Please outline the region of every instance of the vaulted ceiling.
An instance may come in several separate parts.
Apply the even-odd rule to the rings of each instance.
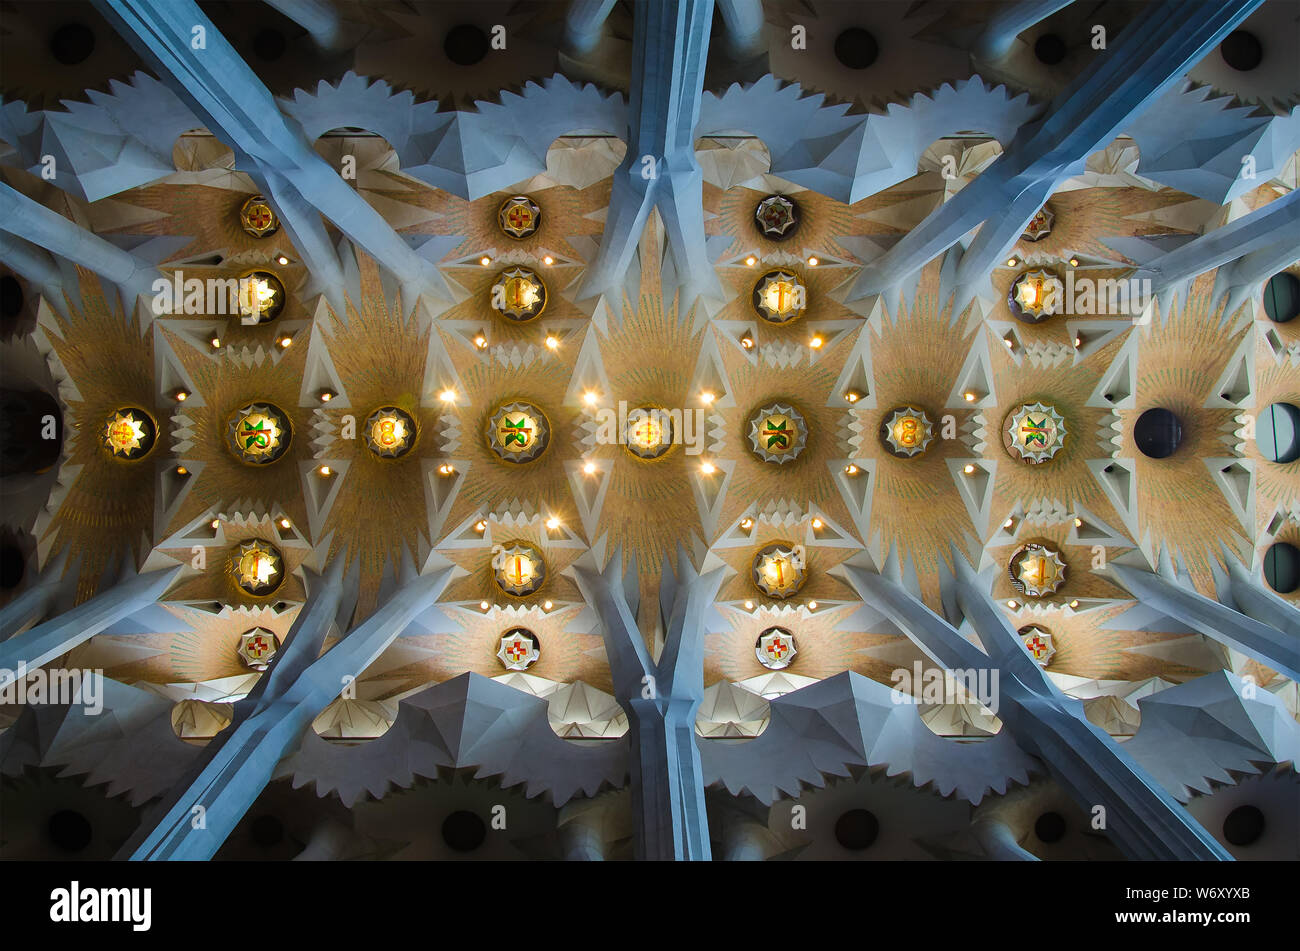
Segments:
[[[1300,284],[1300,87],[1277,38],[1300,31],[1296,3],[1221,2],[1175,38],[1138,5],[951,3],[475,3],[5,3],[3,5],[0,135],[6,413],[0,665],[102,671],[118,738],[36,731],[32,704],[0,704],[0,759],[14,803],[64,795],[97,817],[123,856],[161,848],[130,811],[161,800],[179,773],[242,742],[238,730],[291,695],[313,709],[247,788],[241,815],[311,813],[349,827],[347,855],[437,855],[457,833],[396,845],[402,807],[426,816],[482,811],[476,783],[515,788],[529,824],[498,856],[565,854],[575,804],[602,802],[609,856],[656,853],[626,786],[659,782],[626,733],[656,689],[689,702],[700,789],[715,828],[734,825],[733,798],[770,807],[752,838],[766,855],[847,855],[855,834],[792,838],[782,800],[843,814],[855,802],[906,833],[890,855],[993,855],[971,815],[995,814],[1050,858],[1099,846],[1054,852],[1033,817],[1078,808],[1072,780],[1028,737],[1035,727],[961,693],[892,708],[877,692],[980,641],[1000,668],[1057,699],[1183,803],[1237,782],[1287,760],[1300,742],[1294,665],[1300,628],[1300,320],[1294,320]],[[1214,703],[1234,740],[1208,752],[1180,729],[1179,708]],[[801,764],[811,710],[834,733],[847,703],[861,737]],[[988,646],[990,625],[1015,636],[1018,661]],[[175,749],[147,768],[131,752],[160,742]],[[39,855],[40,842],[5,832],[13,854]],[[772,195],[798,217],[756,217]],[[637,434],[638,407],[667,429]],[[253,302],[226,310],[228,280]],[[867,767],[913,778],[898,790]]]

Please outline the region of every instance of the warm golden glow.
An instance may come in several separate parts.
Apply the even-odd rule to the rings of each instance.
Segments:
[[[114,413],[106,423],[104,433],[104,442],[111,455],[129,457],[142,455],[153,445],[152,428],[149,420],[134,410],[126,409]]]

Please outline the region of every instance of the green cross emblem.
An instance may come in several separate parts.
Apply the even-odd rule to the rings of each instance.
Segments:
[[[505,437],[504,442],[506,448],[516,442],[522,449],[528,445],[528,435],[532,430],[527,424],[527,417],[522,415],[518,421],[511,421],[507,415],[504,422]]]
[[[784,449],[789,447],[791,439],[791,433],[784,421],[774,425],[770,420],[765,423],[763,434],[767,440],[767,449],[775,448]]]
[[[246,418],[242,423],[242,435],[245,449],[264,449],[269,446],[271,437],[271,428],[264,420],[260,420],[255,424],[251,424]]]
[[[1031,417],[1027,417],[1022,427],[1023,441],[1027,447],[1035,444],[1046,448],[1048,431],[1046,417],[1036,421]]]

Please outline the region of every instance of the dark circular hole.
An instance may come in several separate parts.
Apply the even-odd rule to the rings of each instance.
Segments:
[[[283,33],[273,28],[264,28],[257,32],[252,39],[252,48],[254,53],[259,59],[269,61],[278,60],[285,53],[287,46],[287,41]]]
[[[876,60],[879,54],[879,48],[877,42],[871,33],[859,27],[852,27],[841,32],[835,40],[834,53],[841,64],[848,68],[858,70],[870,67]]]
[[[1135,424],[1134,437],[1138,449],[1145,455],[1151,458],[1167,458],[1175,452],[1182,440],[1182,428],[1178,417],[1168,409],[1154,408],[1143,412]]]
[[[257,845],[264,848],[270,848],[280,843],[284,837],[284,826],[280,819],[275,816],[267,814],[260,816],[253,820],[250,826],[250,834],[253,842]]]
[[[1289,594],[1300,588],[1300,548],[1285,542],[1277,542],[1270,546],[1266,552],[1263,561],[1263,571],[1266,582],[1276,591],[1283,594]]]
[[[1064,818],[1057,812],[1046,812],[1039,816],[1035,824],[1035,833],[1039,840],[1045,843],[1055,843],[1064,837],[1066,830],[1066,824]]]
[[[487,828],[483,820],[471,811],[459,810],[448,815],[442,824],[441,833],[446,844],[455,851],[470,852],[481,846],[486,837]]]
[[[1255,440],[1260,453],[1271,463],[1287,464],[1300,459],[1300,409],[1292,404],[1280,402],[1269,405],[1257,418]]]
[[[1067,52],[1067,46],[1061,37],[1053,33],[1044,33],[1035,40],[1034,50],[1035,56],[1041,64],[1052,66],[1056,65],[1063,61]]]
[[[1266,824],[1264,814],[1254,805],[1244,805],[1238,807],[1228,814],[1223,823],[1223,834],[1228,843],[1237,846],[1250,846],[1262,837]]]
[[[56,29],[49,41],[50,52],[59,64],[71,66],[78,64],[86,60],[93,52],[95,45],[95,36],[91,29],[83,24],[74,22],[65,24]]]
[[[489,39],[486,33],[478,26],[467,24],[461,24],[448,31],[444,40],[444,51],[448,59],[459,66],[471,66],[480,62],[486,57],[490,47]]]
[[[15,319],[22,309],[24,301],[24,295],[22,287],[19,281],[11,275],[0,276],[0,317],[6,321]]]
[[[25,571],[25,561],[22,551],[14,545],[5,545],[0,548],[0,588],[7,589],[12,589],[20,583]]]
[[[71,810],[61,810],[50,816],[47,825],[47,831],[51,840],[59,849],[69,852],[78,852],[83,850],[90,844],[93,834],[90,823],[81,813]]]
[[[1243,30],[1236,30],[1223,40],[1219,48],[1220,54],[1227,65],[1237,71],[1250,71],[1262,64],[1263,50],[1260,41],[1252,34]]]
[[[1263,297],[1263,302],[1266,314],[1272,322],[1285,323],[1300,315],[1300,278],[1285,271],[1273,276],[1266,284]]]
[[[835,827],[835,835],[838,842],[845,849],[860,851],[869,848],[877,839],[879,832],[879,822],[872,812],[864,809],[855,809],[845,812],[837,821]]]

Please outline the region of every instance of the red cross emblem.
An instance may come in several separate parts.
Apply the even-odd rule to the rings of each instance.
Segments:
[[[1035,658],[1040,658],[1044,656],[1048,653],[1048,645],[1037,635],[1035,635],[1026,642],[1026,645]]]
[[[260,230],[270,225],[273,216],[269,209],[263,205],[254,205],[249,209],[248,216],[249,222],[256,228]]]
[[[521,639],[515,639],[506,649],[506,653],[514,661],[518,662],[527,654],[528,650]]]
[[[508,220],[511,226],[519,230],[523,230],[529,227],[532,223],[533,216],[530,209],[522,205],[516,205],[511,208],[507,215]]]
[[[786,645],[780,639],[778,635],[770,641],[767,649],[769,654],[775,658],[780,659],[786,651]]]
[[[269,649],[270,645],[261,635],[257,635],[248,642],[248,649],[250,653],[256,656],[261,656]]]

